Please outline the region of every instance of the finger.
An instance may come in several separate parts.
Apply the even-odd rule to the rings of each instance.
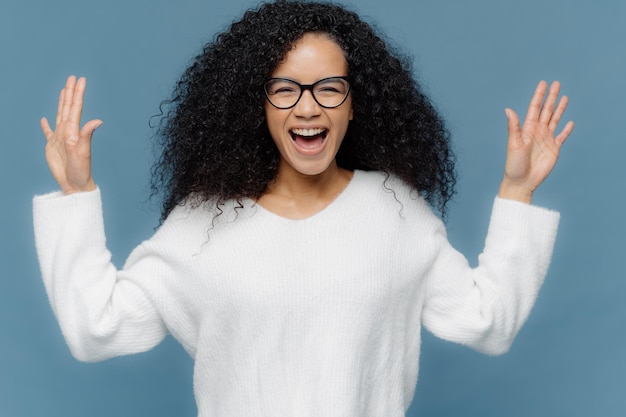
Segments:
[[[569,121],[558,136],[555,139],[555,143],[559,146],[561,146],[572,132],[574,127],[574,123],[573,121]]]
[[[45,117],[40,120],[40,124],[43,132],[46,138],[46,140],[49,140],[53,134],[54,133],[51,128],[47,119]]]
[[[542,107],[539,121],[544,124],[549,124],[553,114],[555,105],[560,89],[560,84],[557,80],[551,84],[548,95]]]
[[[64,99],[61,116],[61,122],[67,119],[69,115],[71,106],[74,89],[76,83],[76,79],[73,75],[68,77],[64,91]]]
[[[80,132],[80,136],[81,140],[91,140],[93,134],[96,129],[101,126],[103,122],[97,118],[86,123],[83,127]]]
[[[547,87],[547,83],[543,80],[539,82],[536,88],[530,103],[527,111],[526,120],[538,120],[541,110],[543,100]]]
[[[90,151],[91,141],[95,130],[102,125],[102,121],[98,119],[92,120],[86,123],[81,130],[79,137],[78,150],[85,153]]]
[[[72,102],[68,116],[68,120],[74,123],[79,124],[83,106],[83,98],[86,85],[86,78],[82,77],[78,79],[75,87],[72,98]]]
[[[563,114],[568,104],[568,96],[563,96],[560,100],[549,123],[549,129],[551,133],[555,132]]]
[[[59,99],[56,118],[55,127],[60,125],[62,118],[62,110],[64,105],[65,89],[64,87],[59,94]]]
[[[521,133],[520,122],[518,115],[510,108],[506,108],[505,113],[507,117],[508,123],[508,129],[509,143],[515,144],[519,141],[521,137]]]

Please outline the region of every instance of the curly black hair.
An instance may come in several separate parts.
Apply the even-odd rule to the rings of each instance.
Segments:
[[[264,110],[265,99],[263,85],[293,46],[305,33],[324,32],[343,49],[347,60],[354,115],[337,156],[338,166],[348,169],[377,170],[398,176],[418,192],[445,217],[446,205],[453,195],[456,178],[449,136],[442,120],[413,77],[409,60],[389,47],[370,25],[353,12],[337,4],[278,0],[248,11],[204,48],[178,82],[170,99],[161,104],[166,107],[157,134],[162,153],[152,169],[152,189],[154,194],[163,193],[162,220],[179,204],[193,197],[196,204],[210,201],[219,206],[229,199],[259,198],[277,175],[280,156],[267,128]]]

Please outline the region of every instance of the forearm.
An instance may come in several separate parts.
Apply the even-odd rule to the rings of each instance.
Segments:
[[[93,361],[113,356],[145,350],[157,343],[164,337],[165,330],[146,295],[131,282],[119,280],[116,268],[110,263],[110,252],[106,249],[99,190],[88,193],[80,193],[69,195],[58,193],[34,198],[35,235],[42,275],[51,304],[72,353],[80,360]]]
[[[478,266],[472,269],[461,254],[449,248],[436,264],[433,270],[432,281],[424,309],[424,325],[439,337],[466,345],[487,354],[500,354],[507,351],[517,333],[527,318],[542,284],[550,262],[559,217],[558,213],[509,200],[496,200],[484,249],[480,256]]]

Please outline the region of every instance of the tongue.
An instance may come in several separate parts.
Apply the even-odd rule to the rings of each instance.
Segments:
[[[320,146],[324,139],[324,134],[312,136],[306,136],[294,135],[294,140],[300,147],[309,149],[313,149]]]

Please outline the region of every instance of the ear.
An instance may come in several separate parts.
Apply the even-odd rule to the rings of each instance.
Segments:
[[[349,116],[349,120],[352,121],[353,119],[353,107],[351,107]]]

